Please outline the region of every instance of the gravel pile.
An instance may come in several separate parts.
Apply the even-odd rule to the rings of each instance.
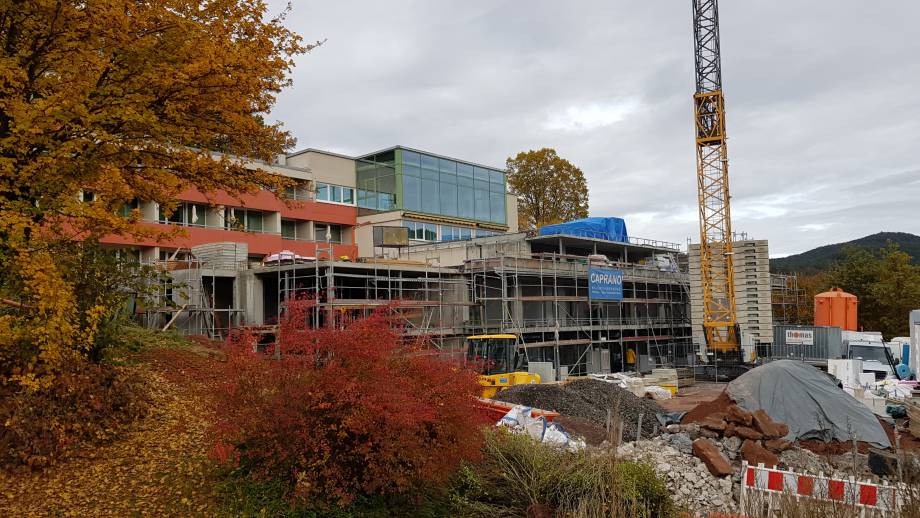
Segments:
[[[624,441],[636,440],[639,417],[642,414],[642,438],[649,438],[655,435],[659,428],[656,415],[664,410],[651,400],[640,398],[614,384],[594,379],[579,379],[566,384],[516,385],[498,393],[494,399],[506,402],[559,412],[561,415],[585,419],[601,427],[606,426],[607,410],[610,409],[614,418],[619,417],[622,424]]]
[[[620,458],[649,464],[666,482],[674,500],[678,505],[702,516],[715,510],[726,513],[736,512],[738,508],[734,489],[740,488],[740,476],[717,478],[711,475],[703,463],[695,457],[680,451],[664,440],[657,438],[651,440],[622,444],[616,452]]]

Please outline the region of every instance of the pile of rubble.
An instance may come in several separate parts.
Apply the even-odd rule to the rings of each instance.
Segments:
[[[677,448],[665,438],[660,437],[654,439],[622,444],[617,449],[618,457],[622,459],[643,462],[651,465],[658,475],[667,482],[667,487],[678,505],[701,515],[707,511],[718,509],[729,513],[738,510],[733,491],[733,478],[719,478],[711,474],[705,464],[698,459]]]
[[[728,405],[726,412],[718,412],[708,415],[699,422],[668,426],[662,438],[680,451],[692,454],[702,460],[712,474],[719,477],[731,475],[734,471],[731,462],[745,460],[754,465],[776,466],[781,463],[777,455],[791,448],[792,444],[783,438],[789,433],[788,427],[784,424],[773,421],[763,410],[749,412],[735,405]]]

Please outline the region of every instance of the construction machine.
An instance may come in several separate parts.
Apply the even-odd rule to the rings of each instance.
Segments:
[[[736,318],[733,254],[724,101],[722,89],[718,5],[718,0],[692,0],[695,49],[695,69],[696,89],[694,99],[698,202],[700,226],[700,268],[704,310],[704,331],[707,347],[720,356],[722,360],[740,359],[739,334]]]
[[[518,336],[513,334],[493,334],[467,336],[467,361],[480,371],[479,383],[483,386],[482,398],[492,398],[500,391],[512,386],[522,384],[538,384],[542,381],[538,374],[527,373],[527,359],[518,345]]]

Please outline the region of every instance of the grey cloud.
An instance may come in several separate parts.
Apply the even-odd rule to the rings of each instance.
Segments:
[[[683,243],[698,235],[692,117],[693,59],[689,0],[676,2],[470,0],[465,2],[423,0],[365,1],[341,0],[334,2],[297,2],[287,24],[308,39],[329,38],[324,46],[298,60],[294,86],[282,94],[272,115],[297,135],[300,147],[318,147],[346,153],[360,153],[399,143],[497,166],[519,151],[548,145],[583,169],[588,177],[592,215],[624,215],[633,234]],[[771,240],[771,253],[787,254],[884,230],[920,233],[920,184],[911,177],[920,170],[920,58],[920,38],[914,26],[920,15],[920,4],[905,0],[877,3],[850,0],[807,2],[754,0],[721,3],[722,43],[735,230]],[[581,113],[631,99],[638,105],[619,121],[568,131],[546,123],[572,111]],[[275,11],[283,4],[270,0]]]

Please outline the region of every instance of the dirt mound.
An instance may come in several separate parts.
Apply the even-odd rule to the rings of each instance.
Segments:
[[[697,423],[712,415],[722,413],[727,415],[729,407],[734,404],[725,390],[717,398],[711,401],[701,403],[685,414],[681,421],[683,423]]]
[[[553,420],[564,427],[563,428],[571,434],[582,437],[586,443],[592,446],[597,446],[607,439],[607,434],[605,426],[597,424],[590,420],[579,417],[572,417],[561,415]]]
[[[642,415],[642,437],[649,438],[653,436],[658,428],[656,414],[663,412],[662,408],[652,401],[637,397],[631,393],[611,383],[593,379],[581,379],[564,384],[522,385],[514,386],[498,393],[494,399],[510,403],[519,404],[559,412],[562,416],[584,419],[601,429],[605,428],[608,408],[622,423],[624,440],[636,440],[639,416]]]

